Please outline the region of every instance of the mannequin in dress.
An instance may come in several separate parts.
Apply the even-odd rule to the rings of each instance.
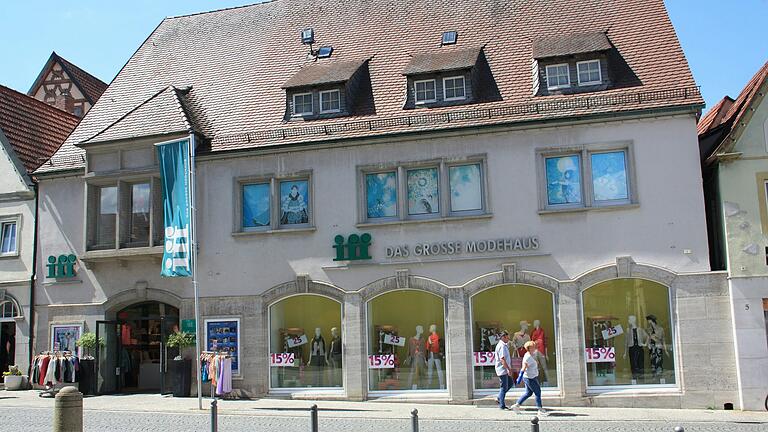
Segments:
[[[520,321],[520,330],[514,334],[511,340],[512,347],[514,350],[513,356],[522,357],[527,351],[524,347],[525,343],[531,340],[529,333],[529,323],[526,320]]]
[[[445,388],[444,376],[442,369],[442,354],[440,346],[440,338],[437,332],[437,326],[433,323],[429,329],[430,333],[426,343],[426,350],[428,354],[427,363],[428,367],[427,376],[428,383],[431,384],[433,368],[436,368],[437,372],[440,390]]]
[[[342,356],[342,340],[337,327],[331,327],[331,334],[332,338],[327,355],[327,362],[331,367],[331,372],[332,376],[331,383],[332,386],[341,386],[342,379],[341,378]]]
[[[416,334],[408,341],[408,357],[405,362],[405,365],[411,367],[408,386],[409,389],[418,389],[419,381],[423,376],[423,371],[426,364],[424,349],[423,330],[422,326],[418,325],[415,329]],[[416,380],[414,385],[414,377]]]
[[[624,360],[629,355],[630,366],[633,380],[637,380],[643,377],[644,373],[644,354],[643,347],[646,346],[648,337],[645,330],[637,327],[637,317],[631,314],[628,318],[627,332],[625,334],[625,348],[623,356]]]
[[[535,342],[538,350],[535,353],[535,357],[539,365],[540,373],[543,378],[543,383],[548,382],[548,369],[547,367],[548,357],[545,332],[541,327],[540,320],[533,320],[533,326],[534,328],[531,333],[531,340]]]
[[[324,339],[321,333],[321,329],[316,327],[315,333],[310,343],[310,356],[308,365],[312,367],[315,378],[315,386],[321,386],[321,371],[326,365],[326,347]]]
[[[657,318],[652,314],[646,316],[646,319],[649,326],[647,330],[648,338],[647,343],[650,360],[650,365],[653,372],[654,376],[660,376],[663,372],[663,355],[668,354],[668,350],[664,340],[664,328],[658,325]]]

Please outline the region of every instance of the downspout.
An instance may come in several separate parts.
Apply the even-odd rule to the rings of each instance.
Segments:
[[[35,290],[37,263],[38,236],[39,204],[39,183],[34,179],[32,179],[35,198],[34,230],[33,243],[33,249],[32,272],[30,280],[30,293],[29,297],[30,301],[29,324],[29,337],[28,360],[31,368],[34,356],[34,338],[35,302]]]

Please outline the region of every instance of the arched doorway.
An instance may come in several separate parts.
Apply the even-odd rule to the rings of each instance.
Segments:
[[[97,321],[97,335],[100,339],[101,346],[98,351],[98,389],[100,394],[113,393],[166,393],[171,391],[171,384],[168,379],[168,361],[178,355],[178,349],[166,347],[167,336],[179,330],[179,310],[175,307],[161,302],[151,301],[138,303],[127,307],[117,312],[114,321]]]
[[[8,370],[8,365],[16,365],[16,321],[21,317],[19,305],[14,299],[6,294],[5,298],[0,297],[0,371],[4,372]]]

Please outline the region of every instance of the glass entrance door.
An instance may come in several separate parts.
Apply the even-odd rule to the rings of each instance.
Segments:
[[[108,394],[120,392],[120,365],[119,361],[120,345],[120,331],[119,324],[115,321],[96,321],[96,338],[98,346],[96,350],[96,394]]]
[[[170,335],[179,331],[179,323],[178,316],[161,316],[161,335],[160,354],[161,394],[166,394],[173,393],[175,384],[177,380],[183,378],[176,373],[178,368],[168,367],[174,363],[174,358],[179,355],[180,351],[177,347],[172,348],[167,346],[168,338]]]

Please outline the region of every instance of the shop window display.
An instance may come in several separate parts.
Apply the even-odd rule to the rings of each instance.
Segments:
[[[668,288],[655,282],[638,279],[618,279],[600,283],[584,291],[582,295],[585,338],[586,343],[585,354],[589,386],[675,385],[675,359],[673,353],[673,339]]]
[[[314,295],[298,295],[281,300],[270,307],[270,388],[298,388],[341,387],[343,378],[341,319],[341,304],[326,297]]]
[[[485,290],[473,296],[471,301],[473,325],[473,350],[472,354],[475,388],[480,390],[485,389],[498,390],[499,382],[495,373],[493,353],[501,330],[507,330],[510,334],[509,346],[512,357],[512,366],[516,379],[525,351],[524,344],[529,341],[535,341],[538,347],[537,358],[540,374],[540,383],[542,387],[554,387],[558,386],[557,373],[553,296],[550,292],[534,286],[517,284],[499,286]]]
[[[410,290],[400,290],[381,295],[368,302],[368,349],[369,385],[371,391],[424,390],[437,390],[446,389],[445,368],[444,309],[443,300],[438,296],[425,292]]]

